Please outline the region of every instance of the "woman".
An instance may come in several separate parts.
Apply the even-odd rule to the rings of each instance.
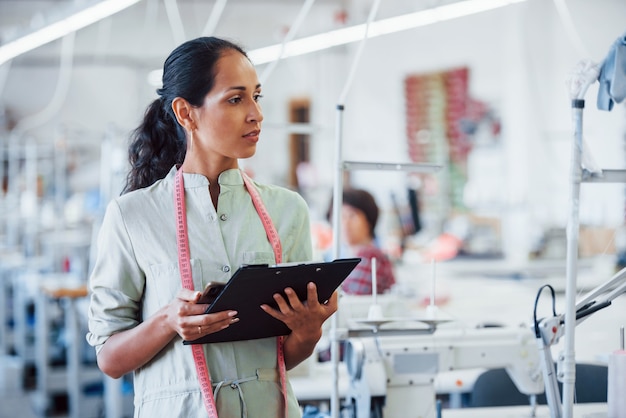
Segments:
[[[343,193],[343,204],[341,214],[341,222],[343,235],[347,248],[352,256],[361,258],[361,261],[342,284],[342,289],[346,294],[361,295],[371,295],[373,286],[372,259],[376,258],[376,281],[377,293],[381,294],[389,290],[396,283],[392,263],[386,255],[377,245],[375,239],[375,230],[378,219],[379,211],[378,207],[373,196],[365,190],[352,188],[346,188]]]
[[[254,67],[240,46],[219,38],[205,37],[186,42],[174,50],[164,63],[163,85],[134,134],[129,149],[131,166],[124,195],[109,203],[98,238],[98,256],[90,281],[91,293],[88,340],[96,349],[99,368],[114,379],[134,371],[135,417],[176,416],[261,417],[300,416],[299,406],[283,373],[309,357],[322,334],[322,323],[337,310],[336,294],[325,304],[319,304],[314,283],[309,283],[307,302],[300,302],[291,289],[285,289],[285,295],[274,295],[279,310],[263,305],[259,314],[268,314],[284,322],[292,331],[287,337],[187,346],[182,340],[194,340],[237,324],[237,311],[203,314],[208,305],[196,303],[207,282],[226,282],[241,264],[310,261],[312,252],[307,205],[299,195],[284,188],[252,182],[238,169],[238,159],[254,156],[263,118],[260,106],[261,88]],[[211,385],[204,385],[202,369],[207,367]],[[257,211],[252,198],[260,198],[262,209]],[[199,348],[201,360],[190,350]],[[263,209],[270,220],[263,222]]]

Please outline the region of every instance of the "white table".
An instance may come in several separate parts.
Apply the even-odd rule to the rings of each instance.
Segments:
[[[516,406],[514,407],[496,407],[478,408],[444,409],[442,412],[442,418],[532,418],[532,409],[528,406]],[[575,418],[607,418],[607,404],[600,404],[580,404],[574,405],[573,413]],[[543,404],[537,407],[535,418],[550,418],[549,408]]]
[[[456,320],[451,326],[472,327],[482,324],[499,324],[505,326],[516,326],[522,323],[531,324],[534,303],[539,287],[548,283],[556,287],[556,313],[563,313],[565,274],[559,273],[559,260],[553,262],[533,264],[528,278],[518,280],[506,277],[506,271],[515,269],[500,262],[479,261],[467,263],[457,262],[437,266],[437,297],[444,296],[448,302],[440,306],[440,310]],[[614,300],[611,306],[592,315],[576,328],[576,358],[578,362],[601,362],[606,360],[608,354],[619,347],[618,339],[620,326],[626,323],[626,296]],[[444,408],[443,418],[468,417],[485,418],[530,417],[530,407],[508,408],[466,408],[458,409],[460,396],[471,391],[480,370],[460,370],[438,374],[435,383],[435,389],[438,394],[450,394],[451,408]],[[431,266],[427,263],[420,265],[403,264],[396,269],[399,282],[413,288],[415,294],[406,302],[411,311],[424,310],[423,301],[431,292]],[[292,385],[297,396],[300,401],[330,399],[332,387],[332,377],[329,364],[328,370],[316,370],[311,377],[292,377]],[[585,268],[580,271],[579,287],[581,295],[611,277],[611,259],[583,262]],[[606,418],[607,405],[581,404],[575,407],[575,418]],[[545,316],[551,307],[549,292],[543,292],[538,308],[538,317]],[[340,365],[339,394],[343,398],[348,384],[345,370]],[[538,417],[549,417],[548,406],[539,406]],[[561,342],[553,347],[555,360],[562,346]],[[501,278],[497,277],[499,271],[503,273]],[[562,264],[563,271],[566,265],[564,260]]]

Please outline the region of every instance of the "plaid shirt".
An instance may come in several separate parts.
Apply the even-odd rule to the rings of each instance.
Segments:
[[[381,294],[390,289],[396,283],[392,264],[388,257],[375,245],[372,244],[364,247],[361,247],[355,256],[363,259],[344,281],[341,287],[344,292],[348,294],[359,295],[372,295],[372,278],[371,259],[375,257],[377,260],[377,264],[376,268],[377,272],[377,294]]]

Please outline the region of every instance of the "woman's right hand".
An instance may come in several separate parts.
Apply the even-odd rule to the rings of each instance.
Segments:
[[[112,378],[118,378],[144,365],[160,352],[177,335],[186,340],[194,340],[209,334],[222,330],[238,320],[236,311],[226,311],[210,314],[205,314],[208,305],[196,303],[201,293],[185,289],[182,289],[172,301],[158,310],[154,315],[146,319],[135,327],[112,335],[104,344],[97,356],[98,365],[103,372]]]
[[[185,340],[194,340],[204,336],[224,329],[239,320],[236,316],[238,311],[224,311],[210,314],[206,314],[207,304],[197,303],[201,295],[201,292],[185,289],[181,289],[174,300],[168,305],[166,315],[168,324],[172,330]]]

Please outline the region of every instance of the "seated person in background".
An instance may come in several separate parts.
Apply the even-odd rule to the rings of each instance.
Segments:
[[[361,261],[342,284],[341,288],[346,294],[359,295],[372,295],[372,258],[376,258],[377,294],[381,294],[389,290],[396,283],[392,263],[385,253],[378,246],[375,239],[375,228],[378,220],[379,210],[374,198],[369,192],[361,189],[348,188],[343,191],[343,202],[341,215],[342,238],[348,251],[345,255],[351,257],[360,257]],[[332,208],[328,213],[330,218]]]

